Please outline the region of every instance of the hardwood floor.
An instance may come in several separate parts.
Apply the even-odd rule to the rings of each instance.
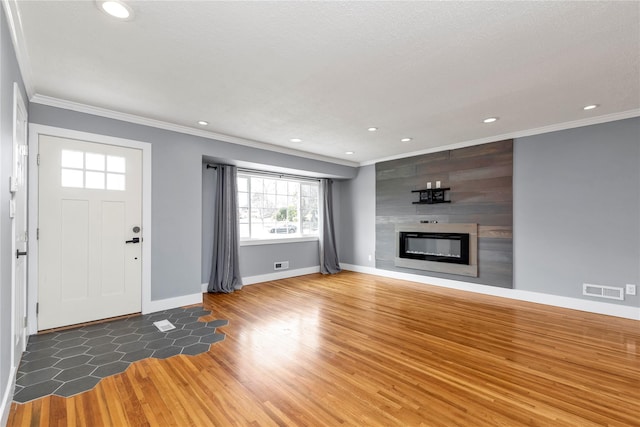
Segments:
[[[214,318],[228,319],[231,324],[219,330],[227,334],[224,342],[213,345],[209,352],[194,357],[181,355],[166,360],[146,359],[135,363],[124,373],[103,379],[93,390],[67,399],[54,396],[11,407],[9,426],[225,426],[237,425],[380,426],[640,426],[640,322],[468,293],[345,271],[336,276],[310,275],[249,286],[231,295],[205,295],[205,306],[212,309]]]

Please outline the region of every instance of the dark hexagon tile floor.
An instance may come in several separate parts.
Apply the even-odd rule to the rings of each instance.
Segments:
[[[81,327],[76,329],[31,336],[17,373],[14,401],[22,403],[52,394],[67,397],[90,390],[103,378],[123,372],[134,362],[149,357],[164,359],[180,354],[195,355],[208,351],[211,345],[225,339],[225,334],[216,332],[216,328],[228,325],[228,320],[216,320],[208,322],[198,322],[199,317],[212,314],[201,307],[178,308],[141,316]],[[166,332],[160,332],[152,322],[168,319],[177,328]]]

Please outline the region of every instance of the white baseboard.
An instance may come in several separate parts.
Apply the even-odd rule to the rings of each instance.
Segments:
[[[342,269],[357,272],[426,284],[460,290],[495,296],[577,310],[636,320],[640,320],[640,308],[608,303],[540,293],[515,289],[496,287],[453,280],[405,273],[349,264],[340,264]]]
[[[4,388],[2,397],[0,403],[0,426],[6,426],[7,424],[14,392],[15,390],[15,378],[17,370],[12,367],[10,372],[6,386]]]
[[[203,303],[203,298],[202,293],[193,294],[177,297],[169,298],[160,300],[150,301],[143,309],[143,314],[147,314],[169,309],[190,305],[199,304]]]
[[[270,281],[311,274],[320,272],[320,266],[315,266],[313,267],[304,268],[292,270],[285,270],[277,272],[254,276],[243,277],[243,285],[250,285]]]
[[[243,277],[242,279],[244,287],[245,286],[269,281],[282,279],[305,275],[316,273],[320,272],[320,267],[318,266],[311,267],[291,270],[285,270],[277,272],[260,275]],[[208,283],[202,283],[202,293],[207,292]]]

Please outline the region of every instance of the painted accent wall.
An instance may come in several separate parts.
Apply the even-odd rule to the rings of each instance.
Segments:
[[[464,148],[405,158],[376,164],[376,267],[381,269],[508,288],[513,285],[512,204],[513,140],[507,140]],[[421,221],[435,221],[439,223],[478,224],[478,278],[395,266],[397,240],[396,226],[403,225],[412,226],[419,225]],[[434,189],[437,181],[441,181],[441,188],[451,187],[448,193],[451,203],[433,204],[414,204],[419,198],[419,194],[411,192],[427,188],[428,181]]]

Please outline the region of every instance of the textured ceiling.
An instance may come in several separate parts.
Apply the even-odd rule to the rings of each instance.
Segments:
[[[448,145],[480,140],[602,116],[640,110],[640,2],[268,2],[160,1],[130,2],[135,12],[134,20],[119,22],[102,13],[93,1],[17,1],[26,56],[21,61],[32,95],[56,98],[200,129],[195,121],[206,120],[212,132],[354,162],[368,162]],[[481,123],[488,116],[500,116],[498,121],[489,125]],[[582,106],[593,103],[601,104],[599,109],[583,111]],[[399,142],[402,137],[414,138],[410,143]],[[379,127],[378,132],[367,132],[369,126]],[[301,138],[303,142],[291,143],[290,138]]]

